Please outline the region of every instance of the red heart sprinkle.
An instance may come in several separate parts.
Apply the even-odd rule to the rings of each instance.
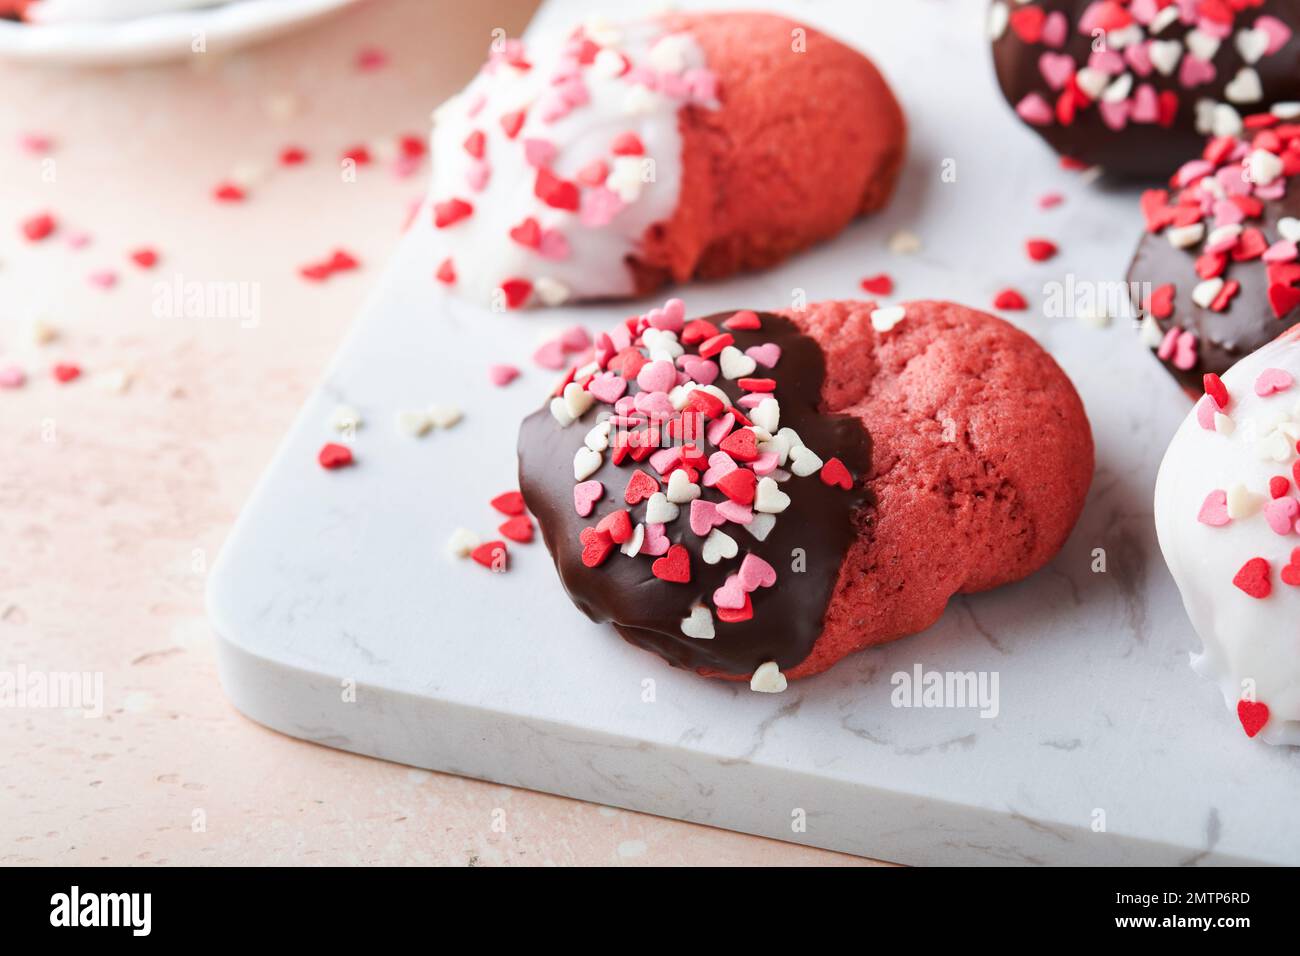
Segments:
[[[500,288],[505,295],[507,307],[511,309],[519,308],[527,301],[532,291],[532,284],[529,280],[521,278],[509,278],[502,282]]]
[[[712,337],[701,343],[698,350],[701,358],[711,358],[720,353],[725,348],[734,344],[734,337],[727,333],[722,333]]]
[[[1280,498],[1286,494],[1290,486],[1290,481],[1284,476],[1278,475],[1270,477],[1269,486],[1270,497],[1274,499]]]
[[[436,203],[434,207],[435,225],[438,229],[446,228],[470,216],[473,212],[473,205],[463,200],[455,198],[442,202]]]
[[[727,623],[737,623],[752,619],[753,615],[752,601],[750,596],[747,592],[744,597],[744,605],[738,609],[715,607],[715,613],[720,622]]]
[[[775,390],[776,384],[775,380],[770,378],[740,378],[737,383],[741,389],[752,392],[771,392]]]
[[[528,217],[518,225],[509,230],[509,235],[512,240],[526,247],[535,249],[539,248],[541,239],[541,230],[536,218]]]
[[[632,538],[633,528],[630,511],[621,509],[608,514],[597,523],[597,530],[606,532],[616,544],[621,544]]]
[[[318,453],[318,462],[322,467],[331,470],[350,465],[355,461],[351,451],[347,446],[334,443],[325,443]]]
[[[517,135],[523,124],[525,119],[525,110],[520,110],[502,115],[500,119],[500,124],[508,139],[514,139]]]
[[[724,439],[719,446],[720,450],[724,451],[737,461],[742,462],[751,462],[758,459],[757,438],[754,432],[748,429],[740,429],[733,432]]]
[[[611,151],[614,155],[625,156],[637,156],[642,155],[646,152],[643,143],[635,133],[629,131],[621,134],[615,138],[611,146]]]
[[[498,541],[491,541],[480,545],[471,551],[470,556],[476,562],[494,572],[505,572],[508,567],[508,551],[504,542]]]
[[[455,283],[457,277],[452,259],[449,257],[442,261],[435,274],[437,279],[442,283],[450,285]]]
[[[757,480],[755,474],[747,468],[736,468],[718,480],[715,486],[730,499],[742,505],[750,505],[754,500]]]
[[[718,335],[718,330],[716,326],[706,320],[698,319],[688,323],[683,327],[680,338],[681,343],[685,345],[693,345]]]
[[[1239,570],[1233,578],[1233,584],[1251,597],[1258,599],[1265,599],[1271,594],[1270,565],[1268,561],[1261,557],[1255,557],[1248,560]]]
[[[1229,401],[1229,396],[1226,387],[1219,376],[1214,373],[1206,373],[1203,377],[1203,386],[1205,391],[1213,400],[1220,410],[1225,409]]]
[[[522,543],[530,543],[533,539],[534,533],[532,523],[526,515],[519,515],[509,519],[501,524],[498,529],[501,534],[510,539]]]
[[[576,175],[577,181],[588,186],[598,186],[603,185],[608,176],[608,167],[603,160],[595,160],[582,168]]]
[[[724,406],[722,402],[717,396],[699,389],[693,389],[689,394],[683,407],[683,411],[697,412],[709,419],[720,417],[724,410]]]
[[[491,499],[490,503],[493,508],[508,516],[522,515],[525,510],[525,503],[521,492],[512,490],[500,494]]]
[[[227,202],[237,202],[246,199],[246,194],[242,188],[235,184],[228,182],[224,182],[219,184],[214,190],[213,195],[218,201]]]
[[[631,476],[625,489],[624,500],[630,506],[634,506],[660,490],[660,484],[655,478],[642,470],[637,469]]]
[[[853,478],[844,463],[837,457],[833,457],[824,463],[819,473],[821,480],[829,486],[837,486],[845,490],[850,490],[853,486]]]
[[[1296,548],[1291,551],[1290,561],[1287,565],[1283,566],[1280,573],[1281,580],[1285,583],[1291,586],[1300,586],[1300,548]]]
[[[482,159],[485,150],[486,140],[484,133],[480,130],[473,130],[465,140],[463,144],[464,148],[469,155],[476,159]]]
[[[1227,265],[1227,256],[1222,253],[1204,253],[1195,259],[1194,268],[1199,278],[1206,279],[1217,277],[1223,273]]]
[[[56,229],[56,223],[53,217],[47,213],[42,213],[25,220],[21,225],[22,232],[29,241],[39,241],[49,236]]]
[[[863,290],[872,294],[886,296],[891,295],[894,289],[894,283],[891,277],[887,274],[882,273],[871,277],[865,278],[860,283]]]
[[[1023,310],[1027,308],[1027,302],[1019,292],[1010,287],[999,292],[995,297],[993,303],[994,308],[1001,310]]]
[[[1300,305],[1300,289],[1278,284],[1274,284],[1269,287],[1267,294],[1272,310],[1277,318],[1282,318],[1298,305]]]
[[[1041,8],[1033,6],[1019,8],[1010,15],[1010,24],[1012,29],[1022,41],[1028,44],[1038,43],[1041,37],[1047,13]]]
[[[1251,701],[1243,699],[1238,701],[1237,710],[1238,717],[1247,736],[1253,738],[1268,722],[1270,715],[1269,708],[1262,702]]]
[[[675,544],[670,547],[666,555],[654,561],[651,567],[652,573],[660,579],[672,583],[688,583],[691,578],[689,553],[683,545]]]
[[[751,310],[740,310],[722,324],[724,328],[735,331],[749,331],[761,329],[761,320],[757,313]]]
[[[130,258],[138,265],[143,268],[151,268],[158,262],[158,255],[153,249],[145,247],[134,251],[130,254]]]
[[[1157,287],[1152,291],[1147,308],[1151,315],[1158,319],[1168,318],[1172,314],[1175,286],[1171,283]]]
[[[1158,95],[1158,116],[1157,121],[1159,125],[1166,128],[1171,126],[1177,117],[1179,102],[1177,94],[1171,90],[1165,90]]]
[[[372,158],[367,148],[362,145],[356,145],[345,150],[341,155],[341,160],[349,160],[359,166],[363,165],[367,165],[372,162]]]
[[[302,148],[290,146],[282,150],[279,156],[279,161],[282,165],[289,166],[299,165],[305,162],[308,154]]]
[[[1055,256],[1058,250],[1056,245],[1047,239],[1030,239],[1025,243],[1027,254],[1031,260],[1040,262],[1045,261]]]
[[[581,560],[585,567],[592,568],[600,566],[608,557],[615,545],[609,533],[593,527],[585,527],[580,533],[580,541],[582,545]]]
[[[574,183],[560,179],[548,169],[543,168],[538,171],[534,187],[535,196],[551,207],[571,211],[577,211],[579,207],[579,189]]]
[[[67,383],[73,381],[81,375],[81,370],[79,366],[69,363],[61,363],[53,366],[52,371],[53,376],[59,383]]]

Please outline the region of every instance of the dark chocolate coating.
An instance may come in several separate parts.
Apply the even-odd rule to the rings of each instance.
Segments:
[[[1300,309],[1294,309],[1280,320],[1269,305],[1267,267],[1260,257],[1246,261],[1229,261],[1222,278],[1238,280],[1242,286],[1222,313],[1197,306],[1190,295],[1201,280],[1194,267],[1203,243],[1186,250],[1174,247],[1166,237],[1165,232],[1143,234],[1128,271],[1128,282],[1145,284],[1142,295],[1169,282],[1175,285],[1172,315],[1156,321],[1163,332],[1174,326],[1193,332],[1198,338],[1198,362],[1191,370],[1176,369],[1170,361],[1162,363],[1184,388],[1197,395],[1203,390],[1203,375],[1208,372],[1221,374],[1238,361],[1273,339],[1300,320]],[[1263,217],[1245,221],[1244,227],[1260,229],[1270,242],[1279,239],[1278,219],[1300,216],[1300,190],[1292,189],[1282,199],[1263,202]]]
[[[681,515],[664,529],[671,544],[683,544],[690,554],[691,580],[684,585],[662,581],[651,573],[651,556],[626,557],[616,549],[600,567],[588,568],[581,561],[580,531],[624,507],[624,489],[636,467],[658,477],[648,462],[614,465],[608,451],[600,468],[591,478],[603,482],[604,495],[586,519],[577,515],[573,500],[573,457],[606,406],[598,403],[574,424],[562,428],[545,407],[523,421],[518,444],[520,487],[529,510],[537,519],[564,586],[574,603],[595,622],[610,621],[625,639],[682,667],[731,675],[749,675],[764,662],[775,661],[786,671],[807,658],[819,636],[843,559],[855,535],[853,513],[870,501],[865,484],[871,461],[870,437],[861,422],[853,417],[821,412],[821,391],[826,371],[822,348],[785,317],[760,312],[761,330],[733,332],[739,350],[772,341],[783,351],[775,369],[754,372],[775,379],[781,426],[792,428],[823,461],[840,457],[855,479],[851,491],[826,485],[818,475],[790,478],[780,487],[792,500],[762,543],[742,526],[728,523],[720,527],[739,545],[736,557],[708,566],[700,555],[704,540],[689,529],[689,504],[680,505]],[[717,618],[712,596],[748,552],[756,553],[776,569],[776,585],[751,592],[753,618],[729,624]],[[692,639],[681,632],[681,623],[699,603],[715,614],[713,640]],[[719,376],[716,382],[734,402],[743,392],[737,385]],[[700,482],[703,499],[719,502],[726,496]],[[806,570],[792,571],[794,549],[804,551]],[[644,521],[645,502],[631,508],[634,523]],[[734,313],[708,317],[717,325]],[[709,455],[717,449],[703,442]],[[628,395],[639,390],[631,381]]]
[[[1212,62],[1216,69],[1215,80],[1189,89],[1180,86],[1177,69],[1169,77],[1154,69],[1145,77],[1134,74],[1134,86],[1149,82],[1157,91],[1172,90],[1180,97],[1173,125],[1129,122],[1121,131],[1112,130],[1103,122],[1095,103],[1079,111],[1073,124],[1029,125],[1058,153],[1119,176],[1150,179],[1167,177],[1182,163],[1200,153],[1206,138],[1196,130],[1196,101],[1206,98],[1225,103],[1224,89],[1243,66],[1251,65],[1259,75],[1263,96],[1257,103],[1229,104],[1243,116],[1267,111],[1273,103],[1300,100],[1300,0],[1267,0],[1258,7],[1238,12],[1231,35],[1223,39]],[[1094,0],[1038,0],[1033,4],[1046,12],[1063,11],[1070,24],[1064,48],[1054,49],[1042,43],[1026,44],[1009,25],[992,46],[995,69],[1002,91],[1013,108],[1027,95],[1036,91],[1053,106],[1060,92],[1051,90],[1039,69],[1039,59],[1044,52],[1065,53],[1080,67],[1087,66],[1093,37],[1077,32],[1078,20]],[[1252,64],[1245,63],[1233,40],[1237,29],[1252,27],[1257,17],[1268,14],[1286,23],[1294,32],[1284,47]],[[1153,38],[1161,40],[1182,39],[1192,27],[1177,20]],[[1026,6],[1006,0],[1012,11]]]

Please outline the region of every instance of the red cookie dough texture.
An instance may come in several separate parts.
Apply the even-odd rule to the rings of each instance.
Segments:
[[[886,334],[872,330],[870,304],[847,302],[820,303],[787,315],[824,347],[829,372],[822,392],[828,410],[858,416],[872,434],[873,460],[869,484],[877,503],[856,514],[858,538],[843,562],[822,632],[809,657],[785,675],[793,679],[822,672],[850,653],[924,630],[938,620],[952,595],[982,591],[1026,577],[1046,564],[1061,548],[1081,512],[1095,465],[1090,425],[1075,389],[1054,360],[1029,335],[990,315],[945,301],[906,302],[904,319]]]
[[[699,44],[720,82],[721,109],[710,111],[693,105],[681,111],[683,177],[676,213],[668,223],[651,229],[633,263],[639,293],[647,293],[667,282],[719,277],[743,270],[765,268],[843,229],[854,217],[881,209],[892,194],[905,154],[906,127],[901,108],[881,74],[866,56],[817,31],[776,15],[739,13],[671,16],[665,20],[670,30],[689,32]],[[792,52],[795,31],[804,31],[806,52]]]

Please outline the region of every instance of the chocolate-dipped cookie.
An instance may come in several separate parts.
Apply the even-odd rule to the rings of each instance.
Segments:
[[[1282,119],[1300,115],[1300,40],[1294,34],[1300,19],[1300,0],[1036,0],[1032,2],[993,1],[988,16],[995,66],[1000,87],[1018,115],[1063,156],[1125,176],[1162,177],[1189,155],[1195,155],[1207,135],[1241,135],[1245,114],[1275,110]]]
[[[1296,244],[1300,237],[1300,193],[1290,187],[1300,168],[1300,123],[1277,123],[1269,113],[1245,119],[1258,127],[1249,140],[1224,136],[1209,141],[1199,158],[1183,164],[1170,180],[1171,188],[1144,191],[1141,204],[1147,226],[1127,275],[1143,312],[1141,337],[1185,389],[1199,396],[1205,372],[1220,374],[1300,320],[1300,267]]]
[[[921,301],[883,309],[868,303],[821,303],[787,313],[733,312],[687,322],[681,302],[674,300],[599,337],[593,362],[572,372],[543,408],[524,421],[519,438],[520,487],[571,598],[591,619],[610,622],[625,639],[706,676],[749,680],[755,690],[780,690],[788,679],[818,673],[853,651],[921,630],[938,618],[952,594],[986,589],[1030,574],[1058,551],[1078,515],[1092,474],[1093,450],[1087,419],[1069,380],[1032,339],[999,319],[950,303]]]

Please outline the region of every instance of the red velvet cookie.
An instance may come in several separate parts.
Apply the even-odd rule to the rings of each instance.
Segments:
[[[1030,575],[1057,552],[1079,515],[1094,467],[1091,432],[1077,394],[1057,365],[1030,337],[997,318],[950,303],[916,302],[881,310],[868,303],[821,303],[791,314],[732,312],[686,323],[679,300],[601,336],[594,362],[581,369],[520,429],[520,486],[571,597],[590,618],[611,622],[626,639],[706,676],[746,679],[758,690],[779,690],[787,680],[820,672],[851,652],[922,630],[938,618],[952,594],[983,590]]]
[[[906,136],[902,112],[880,73],[864,55],[812,29],[771,14],[729,13],[672,16],[624,24],[589,22],[560,38],[505,42],[470,85],[435,113],[431,198],[437,278],[457,292],[502,308],[644,294],[666,283],[766,267],[837,232],[856,216],[882,207],[891,193],[903,160]]]

